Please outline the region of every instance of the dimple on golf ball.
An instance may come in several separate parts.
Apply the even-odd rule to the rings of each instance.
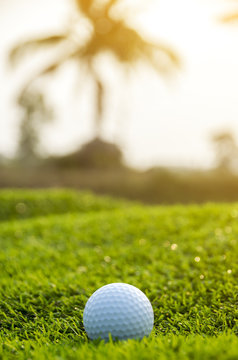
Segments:
[[[150,334],[153,328],[154,318],[153,310],[150,302],[144,293],[137,288],[131,285],[123,283],[113,283],[104,286],[95,291],[86,304],[83,315],[83,319],[84,327],[88,336],[91,340],[98,339],[108,340],[111,334],[112,340],[140,339]]]

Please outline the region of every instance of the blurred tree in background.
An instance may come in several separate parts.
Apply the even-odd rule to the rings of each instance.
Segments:
[[[219,132],[213,135],[212,140],[215,149],[216,157],[217,168],[221,170],[234,172],[238,174],[238,146],[232,132],[226,131],[228,132]],[[222,16],[221,21],[225,23],[238,23],[238,10]]]
[[[17,153],[17,160],[26,164],[34,164],[35,160],[39,157],[40,153],[40,140],[39,133],[40,135],[40,130],[44,124],[52,119],[53,115],[53,111],[46,102],[44,96],[41,92],[34,90],[29,91],[24,91],[19,97],[18,102],[22,109],[22,120],[20,126],[19,139]]]
[[[122,2],[119,0],[109,0],[105,1],[89,0],[74,0],[78,17],[76,22],[70,22],[68,29],[63,29],[62,33],[50,35],[44,38],[29,40],[15,46],[10,53],[10,60],[12,64],[15,64],[39,48],[43,50],[49,47],[55,48],[55,59],[25,83],[19,99],[25,98],[25,93],[29,94],[29,90],[34,84],[37,79],[49,74],[52,75],[62,66],[66,63],[73,61],[81,64],[81,70],[86,72],[94,82],[95,86],[96,103],[95,130],[95,137],[101,138],[102,124],[104,117],[104,110],[106,102],[106,93],[104,81],[97,63],[97,56],[103,53],[113,55],[118,61],[118,63],[126,69],[132,68],[136,63],[141,62],[153,67],[158,74],[169,74],[173,68],[179,65],[179,58],[169,47],[163,44],[157,43],[144,39],[140,32],[131,27],[127,18],[127,12],[119,11],[117,7]],[[85,20],[87,22],[88,36],[83,41],[78,29]],[[29,103],[22,100],[18,102],[21,107],[26,107],[26,113],[28,113]],[[28,124],[33,135],[34,122]],[[25,129],[27,121],[23,120]]]
[[[84,144],[78,151],[73,152],[73,153],[58,157],[50,157],[47,162],[51,167],[65,169],[75,169],[79,168],[89,170],[93,169],[96,170],[122,170],[126,168],[123,162],[123,155],[121,150],[115,144],[105,141],[100,138],[95,138],[89,142]]]
[[[212,141],[214,146],[216,158],[216,164],[218,169],[223,171],[238,172],[238,147],[235,139],[232,133],[230,132],[221,132],[214,134],[212,137]]]

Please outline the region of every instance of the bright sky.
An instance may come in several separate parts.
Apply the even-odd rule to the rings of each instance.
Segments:
[[[106,114],[104,133],[106,139],[117,142],[123,146],[127,161],[132,165],[144,168],[158,164],[190,166],[212,166],[213,158],[209,137],[214,131],[231,128],[238,137],[238,26],[222,25],[216,20],[221,14],[230,13],[238,5],[234,1],[210,0],[151,0],[141,13],[137,13],[133,20],[137,26],[141,25],[148,36],[153,36],[172,46],[182,56],[183,68],[173,81],[167,82],[157,77],[153,71],[144,69],[136,73],[127,81],[120,77],[121,72],[109,66],[106,74],[109,88],[109,106]],[[0,0],[0,31],[1,35],[0,54],[0,152],[11,155],[15,148],[17,133],[18,114],[14,106],[13,96],[22,82],[22,67],[19,71],[7,69],[6,60],[7,49],[19,39],[50,29],[60,29],[62,23],[66,22],[70,9],[66,6],[67,0],[20,0]],[[46,129],[43,137],[45,149],[53,153],[62,153],[72,150],[93,135],[92,128],[93,104],[90,84],[78,87],[78,97],[72,96],[77,84],[73,81],[73,88],[69,87],[74,76],[72,69],[65,69],[48,91],[57,107],[57,121]],[[82,75],[80,84],[86,83]],[[129,0],[133,6],[138,2]],[[31,67],[28,61],[28,73]]]

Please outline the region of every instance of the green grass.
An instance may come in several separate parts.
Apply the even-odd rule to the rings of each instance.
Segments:
[[[0,238],[0,359],[124,359],[238,359],[238,239],[238,204],[222,205],[147,207],[101,197],[96,197],[90,194],[64,191],[6,191],[0,192],[1,213]],[[89,342],[83,329],[82,316],[85,303],[94,290],[109,282],[126,282],[136,286],[146,293],[152,303],[155,314],[155,327],[150,337],[141,341],[110,343]]]
[[[0,191],[0,221],[5,221],[21,219],[38,216],[43,216],[55,214],[64,214],[78,212],[85,212],[114,209],[118,207],[123,207],[127,206],[127,203],[107,197],[96,197],[88,192],[84,192],[78,193],[73,191],[55,190],[39,190],[35,191],[17,190],[8,190]]]

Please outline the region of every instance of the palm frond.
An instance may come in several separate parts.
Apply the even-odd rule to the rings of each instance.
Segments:
[[[109,16],[110,11],[113,6],[120,2],[120,0],[111,0],[103,1],[97,0],[99,1],[93,0],[75,0],[76,2],[77,8],[85,15],[94,22],[97,18],[101,17],[105,17]]]
[[[82,11],[85,15],[89,15],[92,4],[93,6],[94,0],[75,0],[77,8]]]
[[[104,5],[105,13],[108,14],[109,14],[110,11],[112,7],[116,5],[121,0],[108,0],[106,4]]]
[[[146,43],[145,41],[143,52],[146,61],[155,68],[156,71],[163,74],[168,74],[171,70],[173,68],[179,68],[181,65],[181,61],[175,51],[174,51],[169,47],[165,45],[156,43],[157,44],[151,43]]]
[[[126,63],[133,64],[133,63],[141,60],[145,60],[155,67],[157,61],[157,68],[159,71],[159,61],[163,62],[162,67],[165,67],[165,62],[167,67],[167,68],[180,65],[180,60],[175,52],[165,45],[153,43],[144,39],[137,31],[127,26],[124,22],[108,19],[108,31],[106,32],[96,30],[87,44],[85,45],[84,52],[79,54],[80,57],[91,59],[98,54],[104,51],[111,52],[118,59],[120,63]]]
[[[28,92],[32,85],[37,79],[41,78],[46,75],[51,75],[55,73],[59,68],[68,62],[75,59],[76,54],[78,54],[79,50],[80,49],[78,49],[71,51],[67,52],[62,55],[55,58],[52,62],[41,68],[36,72],[32,74],[31,75],[25,82],[22,88],[19,92],[19,94],[18,101],[24,93]]]
[[[58,35],[52,35],[44,38],[34,39],[22,42],[17,45],[10,50],[9,57],[10,63],[14,65],[15,64],[25,55],[30,51],[34,51],[37,49],[44,47],[51,47],[59,44],[64,42],[67,38],[69,34],[60,34]]]
[[[221,18],[221,21],[225,23],[238,22],[238,12],[236,13],[234,13],[226,15]]]

